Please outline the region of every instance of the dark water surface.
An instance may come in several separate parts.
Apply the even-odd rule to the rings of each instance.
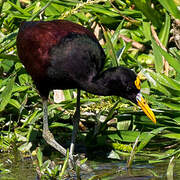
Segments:
[[[94,171],[90,173],[82,172],[82,180],[87,180],[93,176],[97,176],[97,178],[93,178],[96,179],[100,179],[98,177],[102,177],[103,180],[158,180],[160,179],[165,180],[167,179],[166,174],[169,161],[165,162],[150,164],[143,162],[144,161],[134,163],[134,164],[131,169],[127,169],[126,167],[126,163],[124,162],[116,161],[100,162],[92,161],[88,161],[88,165],[92,168],[94,169]],[[37,176],[35,168],[35,165],[33,165],[33,161],[29,157],[27,158],[21,157],[18,153],[13,155],[12,153],[0,153],[0,164],[4,163],[0,167],[0,180],[37,180]],[[180,180],[180,160],[176,160],[175,162],[174,171],[174,180]],[[10,172],[5,173],[4,168],[8,170]],[[67,178],[67,180],[76,179],[75,177],[73,178]]]

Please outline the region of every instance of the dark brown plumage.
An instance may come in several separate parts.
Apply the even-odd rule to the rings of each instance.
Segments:
[[[68,21],[60,20],[56,20],[54,21],[49,21],[45,22],[41,21],[37,22],[25,22],[21,24],[17,38],[17,49],[19,57],[29,74],[31,75],[38,90],[43,99],[43,104],[45,116],[44,117],[44,126],[43,135],[47,142],[65,155],[66,151],[52,138],[52,134],[49,132],[47,120],[47,106],[46,102],[50,90],[55,89],[78,89],[77,106],[77,111],[74,124],[75,127],[73,131],[70,154],[73,161],[73,156],[75,137],[77,132],[76,128],[79,121],[80,89],[84,90],[94,94],[107,96],[112,95],[120,96],[130,100],[135,103],[140,105],[149,118],[155,122],[155,117],[154,115],[145,102],[140,93],[140,81],[134,72],[124,67],[111,68],[103,72],[102,73],[105,61],[105,54],[94,34],[87,29],[77,24]]]

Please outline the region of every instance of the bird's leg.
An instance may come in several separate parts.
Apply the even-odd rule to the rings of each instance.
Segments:
[[[50,131],[48,127],[48,115],[47,100],[45,99],[43,99],[43,114],[44,112],[43,121],[43,137],[46,141],[47,143],[53,147],[58,151],[65,156],[66,156],[66,149],[63,147],[58,143],[57,142],[54,138],[53,134]],[[75,168],[75,164],[76,165],[80,166],[81,169],[87,171],[91,171],[91,169],[90,169],[86,166],[80,165],[80,164],[77,160],[75,163],[73,156],[74,149],[75,137],[77,133],[77,128],[78,128],[79,121],[78,121],[75,126],[77,127],[75,130],[73,129],[72,139],[73,145],[71,145],[71,154],[69,154],[69,161],[71,165],[71,167]],[[79,96],[78,94],[79,101],[78,99],[79,103],[79,107],[80,105],[80,89],[79,92]],[[80,110],[81,109],[77,110],[80,111]]]
[[[70,154],[69,152],[70,156],[74,157],[73,156],[75,146],[75,142],[78,131],[79,122],[80,118],[80,89],[77,89],[77,98],[76,109],[73,119],[73,128],[71,141],[70,150]]]
[[[47,100],[45,99],[43,99],[43,114],[44,112],[43,121],[43,137],[46,141],[46,142],[57,150],[62,154],[65,156],[66,156],[66,149],[64,148],[58,143],[56,141],[54,138],[53,134],[50,131],[48,127],[48,113]],[[69,158],[72,160],[73,160],[73,158],[70,154]]]
[[[73,117],[73,127],[72,136],[71,140],[70,151],[69,155],[74,158],[75,156],[73,155],[74,151],[76,138],[78,131],[79,124],[80,118],[80,89],[77,89],[77,98],[76,109],[75,113]],[[85,164],[81,164],[80,162],[80,158],[79,160],[77,155],[76,159],[72,159],[75,160],[72,162],[76,162],[75,164],[79,166],[82,170],[90,172],[93,170]],[[73,164],[71,164],[72,160],[69,165],[71,166],[69,167],[73,167]]]

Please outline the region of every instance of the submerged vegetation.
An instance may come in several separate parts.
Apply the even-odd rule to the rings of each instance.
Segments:
[[[128,157],[134,152],[133,159],[143,156],[149,163],[153,163],[171,159],[168,169],[167,177],[173,177],[173,169],[172,162],[174,158],[176,159],[180,158],[180,37],[180,5],[178,1],[173,1],[135,0],[131,1],[125,0],[82,0],[78,1],[70,0],[0,0],[0,22],[1,26],[0,31],[0,149],[1,153],[16,149],[22,153],[32,156],[36,154],[38,158],[37,169],[39,176],[45,173],[45,176],[54,178],[58,176],[62,176],[67,166],[68,155],[64,163],[64,166],[54,165],[49,160],[42,162],[42,152],[47,156],[53,155],[54,150],[49,151],[49,147],[42,138],[42,111],[41,100],[30,77],[26,72],[17,55],[16,50],[16,36],[21,21],[64,19],[78,23],[88,28],[93,30],[96,36],[104,49],[107,56],[105,69],[111,67],[121,65],[133,69],[141,77],[141,86],[142,92],[146,99],[153,109],[157,119],[157,124],[153,124],[139,109],[139,108],[127,100],[117,97],[102,97],[93,95],[86,92],[82,92],[81,103],[81,118],[79,135],[77,141],[78,146],[86,152],[87,157],[93,158],[98,152],[102,152],[102,158],[119,159],[123,157]],[[76,90],[63,90],[64,99],[59,103],[55,103],[53,91],[49,97],[49,126],[56,139],[67,147],[70,141],[72,129],[72,118],[76,105]],[[10,173],[7,171],[0,162],[0,173]],[[136,141],[136,146],[133,146]]]

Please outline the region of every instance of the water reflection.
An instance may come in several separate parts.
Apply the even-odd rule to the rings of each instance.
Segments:
[[[95,170],[91,173],[83,172],[81,174],[82,180],[87,180],[93,177],[94,175],[94,179],[115,180],[152,180],[167,179],[166,174],[169,161],[168,161],[161,163],[148,164],[147,162],[142,162],[144,161],[134,163],[133,167],[131,169],[127,169],[126,167],[126,163],[125,162],[113,161],[103,162],[105,161],[88,161],[88,165],[94,169]],[[32,161],[31,158],[23,158],[18,154],[14,155],[11,153],[0,153],[0,164],[3,163],[3,168],[2,170],[1,165],[0,167],[0,179],[3,180],[33,180],[37,179],[36,171]],[[174,180],[179,179],[180,179],[180,161],[176,159],[174,169]],[[6,174],[3,169],[8,169],[10,172]],[[67,178],[66,180],[76,179],[75,177]]]

